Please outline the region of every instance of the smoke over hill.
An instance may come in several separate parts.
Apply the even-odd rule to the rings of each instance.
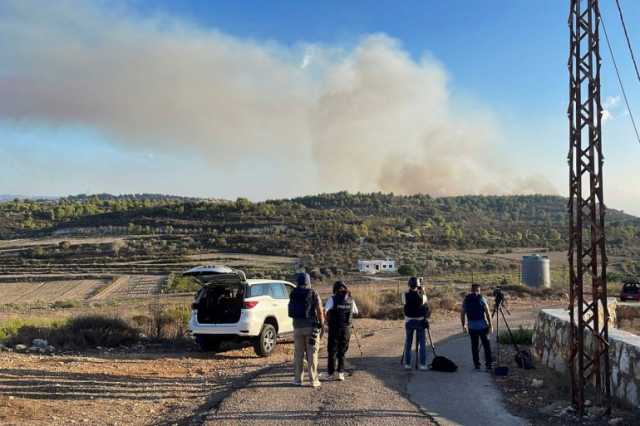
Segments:
[[[382,34],[365,36],[353,47],[314,45],[283,46],[273,43],[242,39],[164,16],[141,17],[122,7],[112,10],[72,1],[50,3],[10,0],[0,5],[0,120],[11,123],[53,126],[78,126],[97,130],[115,145],[205,156],[217,167],[240,167],[248,152],[272,162],[275,167],[291,167],[292,178],[309,180],[310,190],[331,191],[341,189],[406,193],[426,192],[435,195],[529,193],[556,193],[555,189],[543,177],[524,175],[509,169],[507,159],[500,154],[501,131],[496,119],[487,108],[454,98],[448,89],[446,69],[427,55],[416,61],[394,39]],[[302,169],[307,176],[297,177]]]

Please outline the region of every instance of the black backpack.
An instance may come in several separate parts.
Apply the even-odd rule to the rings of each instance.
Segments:
[[[519,350],[515,356],[515,360],[517,365],[521,368],[526,369],[533,369],[535,368],[532,355],[528,350]]]
[[[314,294],[313,289],[297,287],[291,292],[288,308],[288,316],[294,319],[311,319],[315,318]]]
[[[455,372],[458,370],[458,366],[451,360],[443,356],[435,356],[430,366],[432,370],[436,371],[447,372]]]

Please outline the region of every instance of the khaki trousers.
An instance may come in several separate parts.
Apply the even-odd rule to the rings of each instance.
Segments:
[[[320,342],[319,333],[318,329],[310,327],[298,328],[294,329],[294,378],[296,382],[303,383],[303,363],[306,356],[309,377],[312,383],[318,380],[318,375],[317,371],[318,363],[318,354]]]

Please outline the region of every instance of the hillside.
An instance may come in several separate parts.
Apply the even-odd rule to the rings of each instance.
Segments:
[[[390,194],[352,194],[342,192],[254,203],[242,198],[235,201],[208,200],[149,194],[113,197],[108,195],[71,197],[46,201],[13,201],[0,203],[0,236],[4,238],[76,235],[149,235],[143,249],[151,256],[156,250],[163,253],[189,254],[209,250],[217,250],[301,257],[306,265],[342,267],[353,264],[357,258],[392,256],[406,262],[424,263],[429,261],[429,249],[483,249],[506,250],[513,247],[546,247],[552,249],[566,249],[566,199],[558,196],[470,196],[434,198],[427,195],[401,196]],[[640,219],[612,209],[608,213],[608,240],[610,254],[633,254],[637,252]]]

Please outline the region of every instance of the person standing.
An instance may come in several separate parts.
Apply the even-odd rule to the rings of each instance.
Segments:
[[[301,272],[297,277],[297,287],[290,293],[289,310],[289,317],[293,318],[294,336],[294,385],[303,385],[303,365],[306,357],[308,368],[308,372],[312,387],[319,387],[321,384],[319,380],[317,371],[318,359],[318,353],[320,342],[320,332],[323,326],[324,320],[320,299],[316,291],[311,288],[311,280],[309,275]]]
[[[402,301],[404,306],[405,324],[406,335],[404,349],[404,368],[410,371],[412,363],[412,346],[414,333],[416,333],[418,341],[419,365],[419,370],[428,370],[426,362],[427,355],[426,346],[426,322],[429,312],[427,304],[427,298],[422,289],[419,281],[417,277],[411,277],[408,282],[409,289],[402,297]]]
[[[337,281],[333,287],[333,296],[327,299],[325,306],[326,321],[329,327],[328,336],[328,363],[327,380],[331,380],[336,379],[341,381],[345,381],[344,369],[345,356],[348,350],[351,333],[352,320],[354,315],[358,315],[358,309],[346,285],[341,281]],[[337,370],[337,378],[335,375]]]
[[[490,372],[493,361],[489,338],[489,334],[493,332],[488,302],[485,297],[481,295],[481,289],[479,284],[473,284],[471,288],[471,293],[466,295],[462,304],[461,315],[461,321],[464,332],[470,334],[473,361],[476,369],[480,369],[481,365],[479,355],[479,342],[481,339],[484,350],[485,367]],[[468,325],[464,323],[468,319]]]

